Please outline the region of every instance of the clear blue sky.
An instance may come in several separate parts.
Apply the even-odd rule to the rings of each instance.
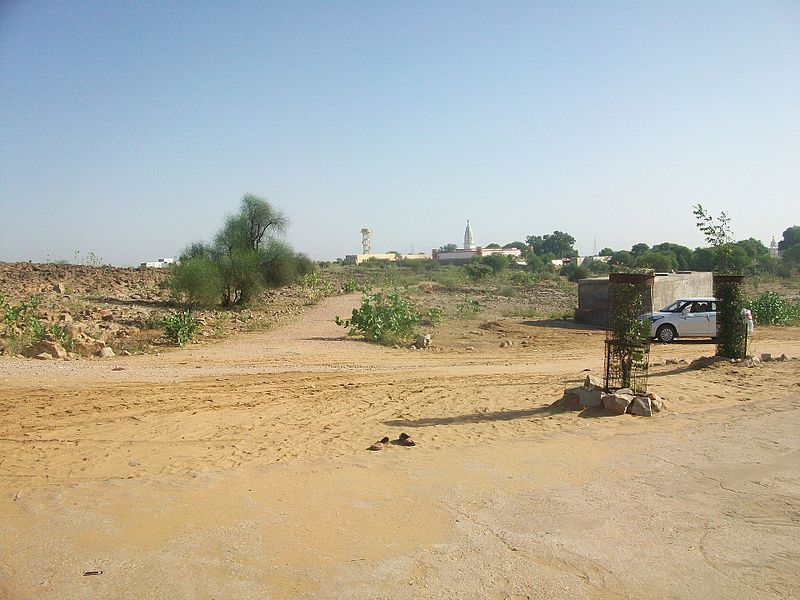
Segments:
[[[690,211],[693,203],[730,214],[736,239],[753,236],[766,242],[800,220],[800,3],[796,2],[283,2],[108,2],[4,0],[0,4],[0,261],[72,259],[76,250],[122,266],[176,254],[191,241],[210,238],[246,192],[264,196],[291,217],[286,240],[315,259],[328,259],[359,251],[361,226],[374,229],[373,251],[426,251],[449,242],[461,243],[466,219],[471,219],[477,244],[502,243],[559,230],[572,233],[582,254],[606,246],[627,250],[634,242],[704,244]]]

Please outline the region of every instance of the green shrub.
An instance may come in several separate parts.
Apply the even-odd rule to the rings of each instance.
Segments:
[[[476,315],[482,311],[482,307],[478,300],[469,298],[465,295],[464,301],[460,303],[456,306],[459,315],[466,316],[472,316]]]
[[[755,325],[800,325],[800,302],[793,302],[790,300],[782,298],[776,292],[768,291],[756,297],[751,299],[747,302],[747,306],[751,311]]]
[[[210,307],[219,304],[222,297],[223,284],[219,267],[213,260],[203,255],[183,261],[174,267],[170,281],[170,289],[173,296],[178,302],[191,307]]]
[[[188,341],[193,337],[198,327],[198,322],[191,314],[189,310],[181,311],[165,316],[162,321],[164,332],[167,338],[174,343],[182,347]]]
[[[425,314],[428,322],[433,326],[435,326],[441,323],[444,317],[444,310],[439,307],[432,307],[427,310]]]
[[[36,312],[41,303],[41,299],[37,295],[32,295],[15,305],[8,303],[4,295],[0,293],[0,315],[2,319],[0,330],[0,334],[8,340],[8,348],[14,353],[44,338],[47,332],[45,324],[41,321]]]
[[[415,328],[421,317],[408,296],[397,291],[364,294],[360,308],[353,309],[351,318],[345,321],[336,316],[335,321],[337,325],[349,328],[348,335],[352,336],[362,334],[367,340],[384,344],[399,343],[407,340],[413,336]]]
[[[494,269],[489,265],[478,262],[470,262],[464,268],[466,273],[469,278],[474,281],[478,281],[495,273]]]

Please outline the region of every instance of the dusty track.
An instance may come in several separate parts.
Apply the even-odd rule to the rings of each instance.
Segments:
[[[696,371],[678,363],[655,367],[650,388],[667,398],[670,414],[650,419],[553,413],[546,409],[564,387],[602,369],[602,332],[510,321],[437,331],[440,352],[424,352],[378,347],[346,338],[331,317],[348,314],[357,297],[332,298],[287,327],[162,355],[67,363],[0,359],[0,508],[9,517],[0,524],[0,596],[57,598],[444,597],[585,597],[589,595],[644,597],[776,597],[800,594],[798,446],[800,371],[797,360],[751,368],[727,364]],[[763,329],[756,338],[757,351],[800,355],[800,341],[791,330]],[[707,343],[655,346],[654,358],[692,359],[714,351]],[[363,448],[385,434],[395,439],[404,430],[421,445],[366,454]],[[104,569],[103,576],[82,577],[92,566]],[[513,347],[499,349],[499,339],[517,340]]]

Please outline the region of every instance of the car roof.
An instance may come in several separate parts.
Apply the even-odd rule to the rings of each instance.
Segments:
[[[689,297],[685,298],[681,298],[669,303],[671,304],[677,301],[716,301],[716,298],[712,297]]]

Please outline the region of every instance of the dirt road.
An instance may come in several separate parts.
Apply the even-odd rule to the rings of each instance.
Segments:
[[[156,356],[62,363],[0,359],[0,588],[0,598],[308,598],[783,597],[800,595],[800,484],[797,467],[800,450],[800,361],[770,362],[754,368],[726,363],[699,370],[679,362],[714,353],[712,345],[695,342],[653,347],[651,389],[666,398],[669,412],[652,419],[551,412],[547,407],[565,388],[602,369],[602,332],[542,323],[503,321],[444,327],[435,332],[436,351],[383,348],[346,338],[332,316],[349,314],[356,296],[331,298],[286,327]],[[794,330],[758,329],[755,350],[800,357],[800,341]],[[394,440],[405,430],[419,445],[368,452],[364,448],[385,434]]]

